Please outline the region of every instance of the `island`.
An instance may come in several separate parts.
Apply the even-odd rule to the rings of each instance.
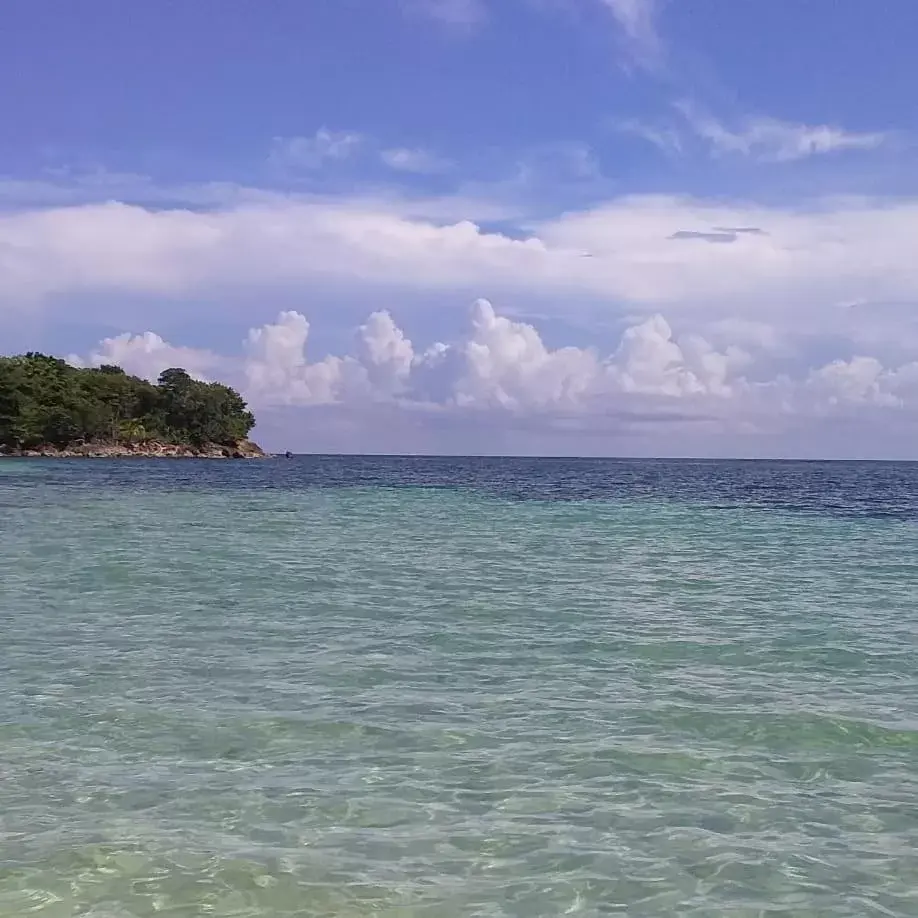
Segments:
[[[55,357],[33,352],[18,356],[0,358],[0,456],[115,458],[128,457],[261,458],[267,455],[247,437],[256,420],[239,393],[222,383],[198,381],[182,368],[163,370],[156,384],[129,374],[114,364],[82,369]]]

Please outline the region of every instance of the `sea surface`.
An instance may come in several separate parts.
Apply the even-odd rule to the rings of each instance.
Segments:
[[[0,915],[98,918],[222,916],[456,916],[918,916],[918,464],[351,458],[314,457],[260,462],[1,460],[0,465]]]

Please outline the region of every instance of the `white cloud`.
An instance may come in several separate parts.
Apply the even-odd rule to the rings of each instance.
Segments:
[[[539,145],[531,149],[517,164],[517,182],[531,181],[536,188],[540,181],[552,184],[572,181],[598,181],[604,177],[595,152],[589,144],[575,142],[553,142]]]
[[[546,347],[533,326],[497,315],[488,300],[478,300],[472,310],[472,333],[456,347],[459,360],[452,365],[460,367],[453,385],[452,401],[463,407],[493,407],[533,410],[575,406],[597,382],[599,365],[592,351],[569,347],[552,351]]]
[[[97,367],[105,365],[118,365],[127,372],[154,381],[164,369],[181,366],[197,379],[207,380],[211,372],[218,371],[225,363],[224,359],[207,350],[170,345],[154,332],[148,331],[142,334],[134,335],[127,333],[103,339],[95,350],[84,358],[72,354],[68,359],[72,364],[79,366]]]
[[[307,360],[306,349],[310,327],[305,317],[294,311],[281,312],[276,322],[250,331],[246,343],[246,356],[243,364],[244,390],[253,401],[264,404],[322,405],[340,401],[345,393],[347,381],[361,378],[364,369],[352,358],[341,358],[330,356],[312,363]]]
[[[466,28],[477,25],[485,19],[487,15],[485,0],[401,0],[403,9],[408,12],[423,15],[449,27]]]
[[[914,304],[918,299],[918,265],[912,265],[912,227],[918,215],[918,201],[824,200],[793,208],[733,205],[667,196],[630,196],[580,213],[572,213],[534,227],[536,236],[566,276],[577,275],[584,284],[627,301],[711,316],[807,326],[812,323],[845,322],[834,306],[859,289],[868,301],[900,299]],[[729,244],[712,245],[703,238],[672,240],[675,231],[711,230],[716,227],[757,227],[763,232],[737,234]],[[583,251],[593,256],[574,266],[561,251]]]
[[[899,373],[909,374],[906,368],[891,372],[887,371],[876,358],[859,356],[847,361],[837,360],[812,372],[806,382],[810,390],[819,395],[823,395],[829,405],[836,405],[840,403],[867,404],[894,406],[901,404],[901,400],[897,394],[902,378]]]
[[[655,69],[662,63],[663,47],[657,28],[658,0],[599,0],[611,13],[624,36],[629,53],[636,63],[647,69]]]
[[[877,149],[890,141],[894,135],[887,132],[857,132],[830,125],[810,125],[785,121],[767,116],[746,116],[736,120],[730,125],[691,103],[681,102],[674,106],[684,120],[681,125],[666,121],[654,123],[634,119],[618,122],[615,126],[619,131],[642,138],[668,155],[681,155],[691,150],[690,138],[700,140],[707,154],[717,157],[733,155],[764,163],[788,163],[816,156],[849,151],[867,151]]]
[[[601,301],[611,316],[637,310],[658,311],[700,327],[728,320],[769,326],[776,334],[833,332],[861,340],[866,333],[899,344],[918,334],[918,263],[914,256],[914,228],[918,223],[918,200],[825,200],[783,208],[665,196],[631,196],[534,224],[524,239],[484,230],[469,221],[445,222],[425,216],[425,201],[279,199],[213,211],[158,210],[113,203],[7,213],[0,217],[0,311],[45,309],[53,316],[79,296],[84,319],[98,319],[111,303],[132,295],[157,297],[160,312],[182,312],[189,297],[205,303],[265,296],[275,289],[290,297],[328,283],[355,293],[384,287],[425,296],[476,291],[524,296],[535,290],[558,317],[568,316],[578,303]],[[731,231],[729,244],[712,245],[704,238],[717,228],[762,228],[760,233]],[[870,303],[898,302],[895,312],[871,309]],[[866,302],[856,309],[841,309],[837,303]],[[682,230],[689,238],[670,238]]]
[[[654,70],[663,64],[664,50],[656,25],[659,8],[659,0],[585,0],[589,3],[597,3],[610,13],[623,39],[623,47],[630,64],[635,64],[645,69]],[[425,16],[446,26],[465,31],[486,21],[491,7],[499,5],[492,0],[401,0],[401,7],[406,12]]]
[[[372,313],[359,330],[358,345],[358,358],[366,371],[368,380],[375,391],[387,394],[399,393],[407,382],[414,360],[413,346],[386,310]]]
[[[684,153],[685,145],[679,130],[672,126],[647,123],[638,119],[630,119],[614,123],[614,127],[621,132],[641,138],[668,155],[675,155]]]
[[[609,372],[617,388],[624,392],[656,396],[680,397],[697,395],[728,396],[735,394],[730,384],[734,373],[748,362],[749,356],[738,347],[732,346],[725,352],[717,352],[701,335],[689,335],[680,343],[675,340],[669,323],[660,315],[655,315],[641,323],[625,330],[620,347],[608,365]]]
[[[354,155],[364,142],[362,135],[353,132],[333,131],[323,127],[310,137],[279,137],[274,139],[269,159],[270,164],[282,168],[318,169],[329,161],[342,161]]]
[[[483,269],[499,277],[516,262],[520,267],[544,256],[544,247],[536,240],[517,241],[496,233],[485,233],[468,220],[446,225],[399,215],[390,202],[328,201],[286,201],[204,213],[182,210],[148,210],[142,207],[113,203],[0,215],[0,301],[86,291],[130,292],[183,295],[204,289],[221,290],[243,284],[258,286],[306,285],[322,277],[377,283],[415,284],[436,289],[470,280]]]
[[[432,174],[446,171],[451,167],[450,162],[426,150],[418,148],[406,148],[402,147],[383,150],[380,155],[383,162],[392,169],[403,172],[423,174]]]
[[[814,156],[849,150],[869,150],[877,148],[889,139],[887,134],[880,132],[852,132],[836,126],[800,124],[762,116],[747,117],[740,120],[736,127],[730,128],[711,115],[700,110],[692,104],[683,102],[676,106],[694,133],[709,145],[712,152],[718,155],[736,154],[763,161],[788,162]],[[647,139],[654,139],[647,133]]]
[[[278,409],[323,410],[323,423],[347,422],[371,432],[382,417],[397,427],[424,418],[458,423],[484,436],[496,425],[522,425],[561,437],[603,429],[609,418],[638,418],[664,435],[681,424],[704,424],[715,439],[739,433],[777,436],[809,421],[869,421],[871,417],[886,417],[886,423],[918,421],[918,360],[889,368],[875,357],[861,356],[812,367],[793,378],[782,373],[754,383],[748,376],[756,357],[734,343],[718,349],[697,333],[676,334],[663,316],[654,313],[626,328],[617,347],[605,356],[593,348],[548,346],[534,326],[499,315],[486,299],[473,304],[467,331],[456,340],[418,351],[387,312],[374,312],[358,330],[355,354],[310,359],[307,353],[310,324],[298,311],[281,312],[276,321],[249,331],[241,358],[173,346],[152,333],[107,339],[87,359],[70,358],[80,364],[120,363],[128,370],[153,378],[169,365],[209,371],[240,388],[259,413]],[[373,449],[371,433],[364,447]]]

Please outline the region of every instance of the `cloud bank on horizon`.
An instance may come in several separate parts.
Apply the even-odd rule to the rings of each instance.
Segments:
[[[758,0],[729,9],[641,0],[385,0],[354,17],[341,5],[303,5],[284,1],[267,17],[234,7],[217,20],[204,4],[135,19],[110,11],[106,43],[73,11],[48,22],[34,4],[12,3],[18,42],[0,36],[0,69],[22,85],[0,153],[0,350],[43,349],[84,364],[115,363],[147,377],[175,365],[238,385],[256,408],[269,447],[353,451],[912,456],[918,439],[918,194],[914,139],[918,120],[902,81],[916,66],[900,41],[912,6],[893,0],[866,51],[857,40],[868,12],[817,0],[791,15]],[[136,63],[156,45],[166,54],[147,68]],[[857,73],[848,66],[847,48],[861,48]]]

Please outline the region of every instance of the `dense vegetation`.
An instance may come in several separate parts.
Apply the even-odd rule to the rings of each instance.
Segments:
[[[246,438],[255,422],[240,394],[223,384],[194,381],[182,368],[164,370],[156,385],[125,373],[120,367],[108,365],[90,369],[76,368],[59,359],[37,353],[0,358],[0,447],[23,449],[46,444],[61,447],[80,442],[139,443],[152,440],[197,446],[206,443],[229,444]]]

